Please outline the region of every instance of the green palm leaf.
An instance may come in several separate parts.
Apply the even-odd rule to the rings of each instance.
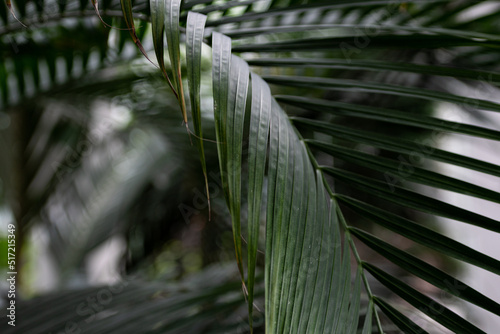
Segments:
[[[387,236],[404,237],[423,253],[426,246],[444,258],[450,257],[499,274],[500,262],[439,232],[413,211],[419,211],[434,219],[442,217],[472,225],[491,233],[500,233],[500,222],[479,209],[477,213],[430,195],[425,189],[450,191],[496,204],[500,203],[500,194],[493,184],[500,175],[498,164],[449,151],[433,139],[442,133],[486,139],[497,148],[500,136],[495,123],[478,125],[438,118],[435,107],[446,102],[471,115],[493,120],[500,105],[493,96],[498,90],[500,59],[497,54],[500,43],[491,21],[495,13],[482,12],[475,20],[461,17],[475,5],[464,1],[413,1],[395,4],[391,1],[264,1],[260,4],[249,1],[124,1],[106,1],[99,12],[103,18],[116,17],[114,11],[123,9],[124,24],[133,40],[145,56],[149,28],[136,28],[137,18],[151,23],[152,43],[162,75],[168,79],[164,56],[166,38],[173,80],[172,89],[187,127],[188,120],[184,89],[182,42],[186,43],[186,59],[191,111],[207,197],[209,201],[208,159],[205,155],[204,133],[214,133],[222,188],[231,223],[236,262],[243,290],[234,300],[223,296],[238,289],[239,283],[229,289],[217,288],[169,303],[143,303],[130,313],[134,320],[147,314],[151,332],[183,332],[191,321],[200,323],[193,330],[204,331],[211,317],[247,301],[250,332],[258,330],[254,320],[259,297],[260,271],[264,277],[265,333],[393,333],[396,327],[406,333],[423,333],[427,330],[412,319],[422,313],[455,333],[484,333],[480,325],[454,312],[435,297],[425,294],[398,277],[398,269],[429,283],[438,289],[499,316],[500,304],[444,270],[400,248]],[[65,76],[70,77],[78,53],[60,46],[45,50],[34,37],[32,48],[45,51],[36,56],[20,48],[20,54],[7,50],[7,37],[26,36],[17,23],[10,22],[4,7],[0,29],[6,62],[0,65],[0,89],[3,107],[16,106],[30,91],[31,79],[25,81],[25,73],[32,73],[33,95],[43,93],[40,58],[47,63],[48,77],[55,88],[61,72],[58,58],[65,60]],[[480,172],[494,182],[482,187],[433,167],[429,160]],[[53,22],[73,14],[80,19],[87,16],[82,3],[70,1],[60,6]],[[89,325],[94,333],[109,332],[130,322],[122,315]],[[204,41],[212,47],[211,71],[212,89],[205,101],[203,95],[208,76],[202,72],[202,62],[208,62],[202,51]],[[15,1],[21,19],[36,23],[44,9],[40,3],[33,12],[26,11],[28,1]],[[106,67],[107,33],[99,42],[101,56],[98,68]],[[177,307],[188,307],[189,318],[161,315]],[[365,245],[392,263],[384,269],[365,249]],[[110,236],[109,224],[93,230],[88,240],[99,234]],[[213,303],[221,308],[190,309],[196,303]],[[67,255],[73,264],[83,259],[83,250]],[[479,94],[462,95],[456,83]],[[208,117],[202,110],[207,100],[214,108]],[[203,131],[203,121],[214,119],[210,132]],[[38,326],[36,318],[28,324],[34,328],[52,329],[48,324]],[[404,308],[396,296],[412,305]],[[119,38],[119,55],[125,42]],[[67,33],[54,37],[68,40]],[[103,242],[97,238],[90,248]],[[91,53],[83,50],[83,60]],[[432,136],[433,143],[423,141]]]

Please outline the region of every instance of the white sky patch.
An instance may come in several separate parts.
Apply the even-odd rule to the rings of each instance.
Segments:
[[[463,22],[472,21],[488,14],[488,13],[492,13],[496,11],[500,8],[500,3],[497,1],[484,1],[461,12],[457,17],[457,22]]]
[[[500,249],[499,238],[497,233],[464,223],[441,218],[441,223],[447,235],[466,245],[499,260]],[[457,135],[452,134],[445,137],[439,144],[441,149],[477,159],[500,165],[499,147],[498,142],[476,137]],[[500,290],[496,287],[500,286],[500,277],[490,272],[468,264],[463,265],[464,270],[460,277],[464,282],[493,300],[500,303]],[[447,191],[439,191],[438,195],[443,201],[464,209],[498,220],[500,213],[500,204],[495,203]],[[440,172],[467,182],[496,191],[500,193],[500,179],[497,177],[446,164],[441,164]],[[438,117],[484,127],[491,127],[492,125],[469,115],[463,110],[455,106],[443,103],[438,108]],[[470,308],[473,317],[479,321],[481,329],[488,333],[496,333],[500,325],[500,318],[492,316],[488,311],[470,304]],[[500,125],[500,114],[482,111],[482,113],[495,123]],[[482,99],[495,100],[491,97],[480,96],[474,96]]]

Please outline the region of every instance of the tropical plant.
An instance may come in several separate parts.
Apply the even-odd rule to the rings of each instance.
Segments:
[[[1,57],[0,76],[2,144],[2,201],[16,220],[18,261],[29,257],[28,231],[38,230],[46,235],[50,257],[62,290],[20,303],[14,328],[2,322],[6,333],[228,333],[255,332],[278,333],[422,333],[448,330],[455,333],[485,333],[466,313],[455,313],[452,305],[465,300],[499,317],[500,304],[455,277],[453,267],[461,261],[500,275],[500,261],[445,235],[436,224],[439,217],[476,226],[492,233],[500,232],[500,223],[485,212],[475,212],[440,199],[438,191],[452,192],[498,204],[500,167],[486,160],[458,154],[440,146],[440,140],[454,134],[480,138],[497,148],[500,137],[496,120],[499,71],[498,2],[440,1],[190,0],[54,1],[8,0],[0,10]],[[83,272],[90,253],[118,235],[126,239],[126,280],[118,287],[69,288]],[[466,170],[488,179],[489,186],[481,186],[461,179]],[[28,286],[30,268],[25,264],[16,282]],[[444,105],[463,121],[439,116]],[[236,257],[236,265],[216,266]],[[183,247],[174,241],[184,234]],[[471,115],[477,124],[463,120]],[[461,167],[459,172],[442,166]]]

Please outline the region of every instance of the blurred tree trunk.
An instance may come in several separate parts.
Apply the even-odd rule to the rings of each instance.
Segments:
[[[27,108],[17,108],[11,112],[11,127],[9,145],[13,154],[13,159],[10,166],[12,179],[7,181],[11,183],[13,192],[11,196],[13,216],[16,224],[16,285],[18,289],[22,290],[22,269],[24,261],[23,257],[23,253],[25,237],[29,220],[30,203],[27,195],[27,191],[29,184],[29,174],[27,168],[28,157],[27,150],[30,136],[29,121],[29,113]]]

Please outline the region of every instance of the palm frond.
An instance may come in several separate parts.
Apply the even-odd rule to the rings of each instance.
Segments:
[[[122,1],[128,29],[134,27],[134,13],[151,22],[154,48],[162,74],[168,78],[163,52],[166,37],[175,94],[186,125],[188,121],[182,72],[182,35],[186,31],[186,58],[192,114],[207,191],[207,173],[202,135],[199,92],[205,78],[201,73],[202,41],[212,47],[213,118],[222,188],[231,219],[236,258],[252,329],[259,247],[264,247],[265,323],[266,333],[346,333],[395,332],[394,325],[406,333],[427,332],[414,317],[423,314],[454,333],[484,333],[479,326],[399,278],[392,268],[397,268],[459,299],[474,304],[499,316],[500,304],[450,274],[397,247],[387,236],[403,237],[439,253],[499,274],[500,262],[418,222],[420,213],[433,219],[443,217],[496,233],[500,232],[500,222],[483,212],[475,212],[438,199],[434,192],[444,190],[499,204],[497,186],[500,168],[496,164],[439,148],[438,135],[447,134],[484,138],[497,148],[500,137],[496,125],[476,125],[437,117],[435,109],[445,102],[473,115],[493,115],[500,110],[500,104],[491,93],[498,94],[499,40],[489,22],[499,9],[470,20],[460,16],[476,6],[466,1],[412,1],[395,4],[391,1],[264,1],[261,6],[248,1],[190,1],[168,0],[164,3]],[[12,105],[19,99],[8,99],[8,77],[16,78],[20,97],[26,93],[23,61],[10,54],[11,64],[0,68],[7,75],[0,82],[4,105]],[[492,179],[490,187],[476,185],[434,168],[429,159],[480,172]],[[364,258],[363,244],[392,263],[394,267],[383,267]],[[450,87],[457,83],[472,90],[480,86],[487,94],[462,95]],[[3,34],[10,37],[18,33],[3,13]],[[121,5],[116,0],[103,5],[102,16]],[[19,19],[30,19],[24,3],[18,0]],[[105,331],[113,322],[95,322],[95,332]],[[71,73],[72,56],[69,52],[66,73]],[[434,136],[432,144],[419,142],[427,136]],[[367,220],[383,228],[383,233],[367,224]],[[134,44],[143,37],[133,32]],[[162,322],[157,331],[168,331]],[[248,206],[247,218],[241,207]]]

